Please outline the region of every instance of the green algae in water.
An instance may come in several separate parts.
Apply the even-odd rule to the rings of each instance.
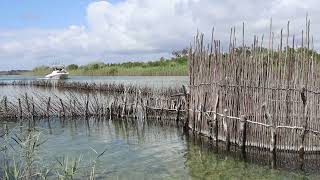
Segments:
[[[220,157],[211,150],[202,148],[195,145],[191,145],[188,147],[186,161],[185,165],[188,170],[188,175],[193,179],[227,179],[225,180],[233,179],[237,180],[240,179],[244,179],[248,180],[250,179],[254,180],[259,179],[291,179],[319,179],[319,176],[313,175],[307,176],[297,173],[290,172],[271,169],[267,167],[262,166],[249,163],[238,160],[228,156]]]

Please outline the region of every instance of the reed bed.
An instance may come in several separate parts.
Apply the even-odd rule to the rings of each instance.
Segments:
[[[243,24],[242,35],[239,46],[239,40],[236,36],[235,28],[231,28],[229,51],[223,53],[221,42],[214,39],[214,31],[211,43],[206,47],[203,34],[197,34],[194,43],[189,52],[190,95],[188,99],[188,118],[185,125],[194,131],[212,138],[216,141],[225,141],[229,150],[231,144],[237,144],[244,153],[246,146],[256,147],[273,152],[279,151],[298,152],[303,157],[304,152],[320,152],[320,146],[319,136],[320,132],[319,110],[320,94],[320,62],[316,61],[313,45],[313,39],[310,35],[310,21],[307,17],[305,30],[301,31],[301,38],[298,45],[295,36],[290,34],[290,23],[288,22],[286,31],[281,30],[277,44],[275,40],[275,34],[272,30],[272,20],[270,24],[270,32],[266,47],[264,37],[254,36],[253,42],[249,47],[245,43],[245,28]]]

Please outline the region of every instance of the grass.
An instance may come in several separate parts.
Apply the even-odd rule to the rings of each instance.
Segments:
[[[128,62],[116,64],[94,63],[89,64],[81,66],[74,64],[67,65],[67,69],[71,75],[80,75],[103,76],[182,76],[187,75],[187,56],[182,56],[184,57],[179,57],[173,58],[169,60],[163,59],[163,58],[157,61],[143,62]],[[32,69],[32,75],[40,75],[42,76],[51,72],[51,68],[47,66],[40,66]]]

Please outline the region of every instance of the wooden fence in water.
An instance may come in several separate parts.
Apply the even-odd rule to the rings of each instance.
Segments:
[[[306,30],[301,32],[301,38],[298,45],[294,35],[290,35],[289,22],[285,34],[282,29],[276,44],[271,22],[269,38],[267,42],[268,46],[264,47],[264,38],[255,36],[251,46],[245,46],[245,31],[243,25],[242,34],[242,42],[237,46],[235,27],[231,29],[229,49],[227,53],[222,50],[221,42],[213,39],[207,47],[204,42],[203,34],[199,34],[195,37],[193,46],[189,49],[189,59],[190,91],[186,125],[194,131],[212,138],[217,142],[225,141],[229,150],[231,144],[239,145],[244,153],[247,146],[265,149],[272,152],[279,151],[291,151],[298,152],[302,155],[306,152],[320,152],[320,64],[317,60],[317,55],[313,50],[313,38],[309,35],[310,29],[310,21],[306,18]]]
[[[143,119],[174,120],[178,122],[182,122],[185,110],[185,102],[184,93],[182,97],[180,92],[184,88],[161,88],[155,89],[147,87],[142,87],[131,85],[108,83],[85,83],[58,81],[37,80],[33,81],[21,81],[0,83],[1,87],[11,86],[14,87],[31,87],[35,88],[31,90],[27,88],[24,93],[15,95],[14,97],[3,96],[0,100],[0,119],[27,119],[57,117],[88,117],[93,116],[102,117],[111,119],[125,117],[131,117]],[[49,90],[49,94],[45,91],[41,91],[42,88]]]
[[[248,146],[266,150],[271,152],[284,151],[299,152],[302,157],[305,152],[311,153],[320,152],[320,73],[320,64],[316,59],[316,54],[311,50],[313,45],[312,39],[309,34],[310,24],[307,19],[306,32],[302,31],[300,45],[296,43],[295,36],[289,36],[289,23],[284,37],[281,29],[279,43],[274,43],[274,34],[271,30],[267,49],[263,45],[263,38],[254,37],[254,43],[249,47],[244,44],[244,27],[241,47],[236,45],[235,28],[231,29],[229,53],[223,51],[220,41],[214,39],[208,47],[204,45],[203,35],[198,34],[194,40],[194,45],[189,52],[189,88],[166,88],[156,91],[149,88],[138,88],[134,86],[127,86],[112,84],[89,84],[60,82],[56,84],[49,81],[42,81],[3,83],[0,86],[14,85],[43,87],[48,88],[59,88],[69,91],[81,90],[85,92],[96,91],[110,94],[117,93],[111,98],[105,98],[96,94],[79,96],[71,93],[68,97],[63,98],[56,96],[51,97],[39,95],[25,95],[12,100],[3,97],[0,103],[0,117],[18,118],[60,116],[108,116],[111,120],[113,116],[121,117],[128,116],[163,119],[170,117],[177,121],[184,120],[185,128],[190,128],[194,132],[210,137],[217,143],[221,141],[225,142],[227,150],[234,145],[241,147],[241,151],[245,153]]]

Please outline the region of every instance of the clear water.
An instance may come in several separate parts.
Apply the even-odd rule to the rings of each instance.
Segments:
[[[182,131],[174,126],[162,125],[144,122],[134,123],[130,120],[114,120],[116,121],[103,120],[99,121],[92,119],[88,123],[84,120],[79,119],[75,120],[68,119],[63,121],[58,119],[53,119],[49,120],[41,120],[36,123],[37,129],[41,134],[41,140],[47,141],[39,147],[36,162],[47,168],[51,169],[54,175],[54,170],[58,165],[57,159],[67,158],[70,159],[82,157],[77,175],[81,179],[88,176],[91,166],[91,162],[96,158],[98,154],[106,150],[104,154],[98,158],[96,166],[96,179],[207,179],[319,179],[320,177],[316,175],[310,175],[270,169],[267,167],[244,162],[228,155],[220,155],[216,153],[204,143],[200,143],[196,140],[189,136],[184,135]],[[26,121],[21,124],[12,122],[8,123],[9,129],[18,133],[29,125]]]

